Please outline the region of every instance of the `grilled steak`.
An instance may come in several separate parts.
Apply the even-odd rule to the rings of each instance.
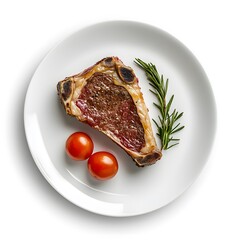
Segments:
[[[57,88],[60,99],[63,104],[67,114],[76,117],[79,121],[87,123],[92,127],[104,133],[120,146],[131,156],[138,166],[152,165],[162,157],[161,151],[157,149],[156,143],[153,134],[148,114],[148,111],[138,84],[138,80],[131,68],[126,66],[116,57],[106,57],[91,67],[76,75],[66,78],[58,83]]]

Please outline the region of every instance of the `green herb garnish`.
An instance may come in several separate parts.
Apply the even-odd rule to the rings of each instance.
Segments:
[[[173,138],[173,134],[183,129],[185,127],[180,125],[180,123],[175,123],[183,116],[183,112],[179,113],[175,108],[172,112],[171,110],[171,106],[174,98],[173,94],[167,103],[166,97],[168,88],[168,79],[165,81],[162,74],[161,78],[157,70],[155,65],[151,63],[146,63],[137,57],[134,62],[140,66],[145,72],[150,85],[152,86],[153,90],[151,88],[150,91],[157,97],[158,103],[153,103],[158,109],[160,113],[158,117],[158,121],[153,120],[157,127],[158,132],[157,134],[161,141],[161,151],[162,149],[166,150],[178,144],[180,139]]]

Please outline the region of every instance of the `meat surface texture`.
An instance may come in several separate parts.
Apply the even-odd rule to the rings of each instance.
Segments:
[[[58,94],[67,114],[75,117],[80,121],[86,123],[92,127],[102,132],[109,137],[126,151],[136,163],[140,167],[153,164],[160,159],[162,155],[156,144],[148,114],[148,110],[144,102],[143,96],[138,85],[138,80],[133,71],[130,67],[125,66],[119,58],[115,57],[107,57],[78,74],[64,79],[57,84],[57,88]]]

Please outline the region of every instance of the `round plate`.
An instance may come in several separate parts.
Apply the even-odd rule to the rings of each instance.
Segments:
[[[177,198],[190,186],[199,174],[207,160],[214,139],[216,119],[216,112],[215,103],[211,87],[204,71],[194,56],[186,47],[173,37],[165,32],[155,27],[141,23],[125,21],[115,21],[96,24],[80,30],[66,39],[49,53],[40,64],[32,79],[27,92],[24,113],[25,131],[32,156],[41,172],[50,184],[64,197],[78,206],[95,213],[112,216],[131,216],[146,213],[160,208]],[[173,107],[184,113],[181,122],[186,127],[175,136],[181,139],[180,144],[164,152],[162,159],[154,165],[142,168],[137,167],[132,160],[123,150],[101,133],[67,115],[59,101],[56,88],[58,81],[80,72],[106,56],[118,56],[125,64],[133,68],[138,78],[151,119],[157,119],[158,112],[152,103],[157,100],[149,90],[149,84],[143,71],[133,62],[135,58],[154,63],[157,67],[160,74],[169,79],[169,89],[168,96],[175,95]],[[79,162],[70,160],[65,153],[65,141],[70,134],[77,131],[87,132],[93,140],[95,145],[94,152],[102,150],[111,152],[117,157],[119,164],[119,171],[113,179],[106,181],[97,181],[90,176],[87,169],[87,161]],[[151,125],[156,133],[155,124]]]

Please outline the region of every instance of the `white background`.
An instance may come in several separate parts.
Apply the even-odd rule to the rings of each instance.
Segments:
[[[0,139],[1,143],[0,188],[0,239],[96,239],[121,239],[127,237],[134,239],[240,239],[240,168],[239,145],[240,133],[239,129],[240,63],[240,8],[236,1],[170,1],[132,1],[128,0],[114,1],[103,0],[99,1],[59,1],[53,0],[29,1],[25,0],[17,1],[4,1],[0,0],[0,40],[1,106]],[[111,218],[90,213],[75,206],[59,195],[46,181],[37,168],[28,150],[23,127],[23,110],[25,94],[32,75],[41,60],[47,52],[65,37],[83,27],[101,21],[122,19],[139,21],[152,24],[168,32],[180,40],[194,53],[204,68],[210,80],[216,99],[218,114],[217,134],[213,150],[208,162],[200,176],[190,189],[177,200],[166,207],[149,214],[128,218]]]

